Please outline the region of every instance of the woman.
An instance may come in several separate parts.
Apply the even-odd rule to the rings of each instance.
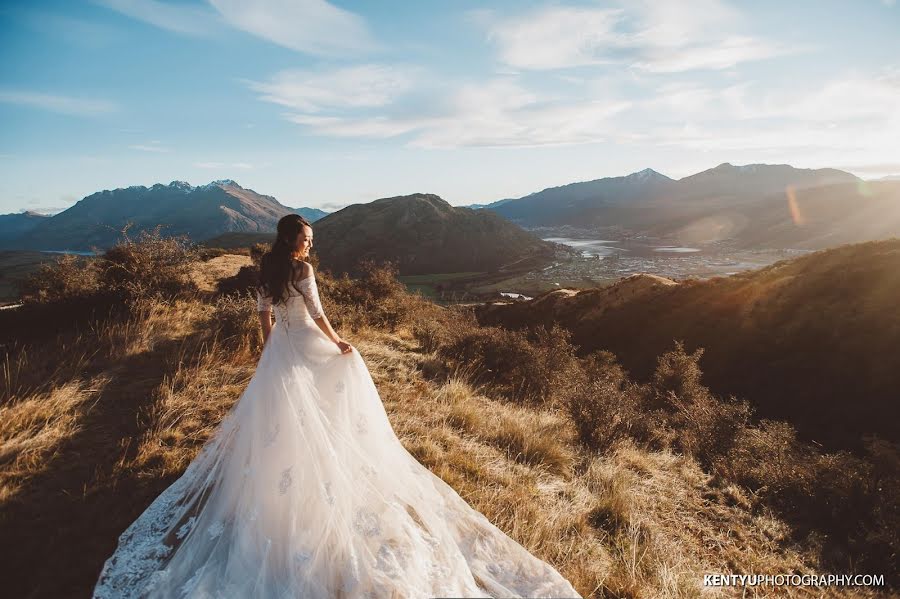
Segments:
[[[360,354],[335,333],[322,309],[312,267],[306,261],[314,238],[311,225],[299,215],[287,215],[278,222],[276,242],[262,260],[258,306],[265,342],[256,372],[238,402],[180,479],[163,492],[121,536],[117,550],[106,562],[93,593],[96,598],[141,597],[306,598],[367,597],[579,597],[575,590],[555,569],[528,552],[468,505],[453,489],[410,456],[394,434],[373,381]]]

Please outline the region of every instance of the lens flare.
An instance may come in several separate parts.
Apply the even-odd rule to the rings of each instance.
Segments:
[[[863,180],[857,181],[857,190],[859,194],[865,197],[869,197],[873,194],[867,181]]]
[[[793,186],[788,186],[785,191],[792,219],[795,225],[802,226],[806,223],[800,210],[796,197],[796,193]]]

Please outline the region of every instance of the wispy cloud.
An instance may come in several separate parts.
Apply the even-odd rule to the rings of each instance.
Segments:
[[[412,87],[415,74],[415,69],[375,64],[366,64],[329,71],[289,70],[279,72],[266,82],[247,82],[251,89],[260,93],[263,100],[303,112],[317,112],[328,109],[379,107],[388,104]]]
[[[579,7],[558,5],[542,8],[513,17],[501,17],[494,13],[480,11],[472,15],[472,20],[486,29],[488,39],[497,46],[500,60],[511,67],[528,70],[565,68],[614,63],[649,72],[681,72],[693,70],[723,70],[745,62],[789,54],[800,49],[738,32],[741,24],[740,14],[719,0],[699,0],[688,10],[677,0],[634,1],[621,8]]]
[[[95,3],[105,6],[122,14],[166,30],[185,35],[203,36],[211,34],[215,26],[216,14],[208,8],[197,5],[178,4],[153,0],[94,0]]]
[[[297,51],[324,56],[336,56],[357,55],[373,50],[378,47],[363,18],[356,14],[335,6],[323,0],[258,0],[252,3],[241,0],[209,0],[230,25],[274,43]]]
[[[313,112],[292,112],[285,115],[288,120],[308,128],[313,134],[349,138],[387,138],[410,135],[409,144],[418,147],[443,148],[467,146],[516,147],[584,143],[601,140],[610,127],[610,118],[629,106],[629,102],[613,98],[586,100],[550,98],[524,87],[514,77],[504,77],[485,82],[461,84],[444,98],[442,89],[433,89],[431,101],[420,100],[411,104],[418,109],[396,110],[396,104],[404,104],[404,100],[397,98],[394,104],[372,114],[346,113],[343,103],[338,103],[337,110],[326,111],[324,105],[315,104]],[[310,107],[308,103],[300,102],[295,108]],[[381,106],[383,98],[371,103]]]
[[[475,20],[488,24],[488,39],[497,44],[501,60],[512,67],[526,69],[547,69],[591,65],[609,62],[609,58],[603,58],[601,49],[611,44],[618,36],[615,32],[615,26],[622,19],[623,11],[616,9],[607,9],[555,6],[541,9],[523,16],[487,23],[493,18],[490,13],[480,12]]]
[[[62,114],[81,116],[95,116],[118,111],[118,105],[113,102],[105,100],[81,98],[30,91],[0,89],[0,102],[10,104],[22,105]]]
[[[154,140],[144,144],[139,144],[129,145],[128,148],[134,150],[155,153],[166,153],[171,150],[167,147],[163,146],[159,141]]]
[[[671,84],[660,87],[651,99],[638,103],[628,121],[631,126],[641,123],[637,140],[647,143],[676,146],[702,151],[747,150],[755,151],[802,150],[806,153],[830,151],[832,155],[854,155],[859,161],[870,160],[874,162],[897,156],[896,139],[900,138],[900,107],[895,100],[900,94],[900,80],[892,70],[884,73],[836,76],[805,91],[794,89],[769,89],[746,82],[721,89]]]

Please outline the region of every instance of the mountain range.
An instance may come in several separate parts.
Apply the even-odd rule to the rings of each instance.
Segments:
[[[675,181],[649,168],[627,176],[606,178],[550,188],[521,198],[502,200],[483,207],[525,227],[550,227],[571,226],[585,229],[609,227],[619,227],[638,233],[675,239],[685,245],[727,241],[739,247],[793,247],[817,249],[848,241],[860,241],[900,235],[900,183],[888,180],[866,182],[849,173],[834,169],[800,169],[785,165],[755,164],[740,166],[725,164]]]
[[[0,220],[0,247],[9,249],[74,250],[89,250],[93,247],[107,248],[115,244],[127,222],[132,224],[130,235],[162,225],[164,235],[186,235],[196,242],[227,232],[273,232],[278,219],[287,214],[296,212],[316,221],[327,213],[317,209],[305,208],[294,209],[283,205],[273,197],[259,194],[230,180],[219,180],[205,185],[193,186],[177,180],[167,185],[139,186],[101,191],[87,196],[68,209],[52,216],[42,216],[31,213],[1,215]]]
[[[620,237],[630,235],[662,238],[690,246],[722,242],[733,248],[818,248],[900,235],[900,180],[864,181],[847,172],[834,169],[800,169],[785,165],[756,164],[737,166],[726,163],[677,181],[648,168],[626,176],[612,177],[554,187],[522,197],[467,207],[481,214],[493,214],[526,228],[572,227],[595,232],[615,228]],[[29,213],[0,215],[0,249],[79,250],[111,247],[128,221],[133,223],[131,234],[163,224],[163,234],[183,234],[198,242],[226,234],[270,234],[281,216],[295,211],[318,223],[327,213],[313,208],[289,208],[271,197],[246,189],[229,179],[195,187],[183,182],[100,191],[86,197],[67,210],[50,217]],[[344,240],[368,214],[381,223],[382,241],[354,241],[352,245],[367,254],[379,254],[378,243],[385,243],[384,252],[414,271],[434,261],[429,253],[431,233],[400,231],[396,224],[408,225],[423,217],[426,229],[440,223],[436,239],[464,239],[467,233],[459,231],[452,235],[444,229],[456,223],[469,223],[464,219],[436,218],[449,204],[439,209],[425,194],[412,194],[420,200],[387,217],[384,204],[389,198],[346,207],[332,223],[343,223],[331,233]],[[481,249],[460,249],[468,257],[450,261],[469,263],[476,254],[482,261]],[[336,263],[343,269],[348,262],[340,257]],[[509,240],[522,238],[509,232]],[[489,217],[479,217],[485,227]],[[449,272],[449,265],[437,272]]]

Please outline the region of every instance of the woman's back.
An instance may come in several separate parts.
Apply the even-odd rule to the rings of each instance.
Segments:
[[[299,325],[309,325],[316,326],[314,320],[322,316],[324,312],[320,301],[314,272],[312,266],[305,262],[295,261],[294,276],[287,286],[287,294],[282,301],[273,303],[271,297],[258,290],[257,295],[258,311],[266,311],[270,309],[275,313],[276,325],[288,328]]]

